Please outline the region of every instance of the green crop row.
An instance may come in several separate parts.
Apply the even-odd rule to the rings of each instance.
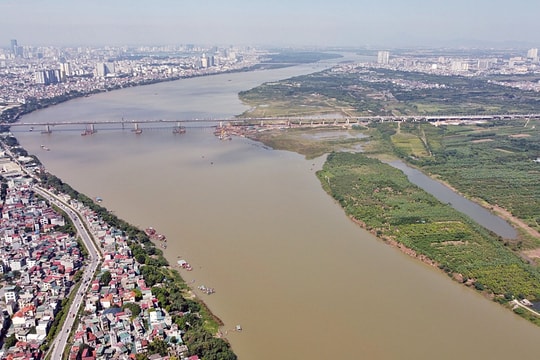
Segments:
[[[459,273],[466,279],[473,279],[480,288],[484,288],[496,294],[507,294],[518,295],[534,299],[540,299],[540,274],[537,269],[526,263],[510,249],[497,237],[491,234],[468,218],[411,183],[402,172],[375,159],[369,158],[362,154],[340,153],[331,153],[318,175],[324,187],[342,206],[349,215],[365,223],[367,228],[382,237],[393,239],[439,263],[442,268],[451,273]]]

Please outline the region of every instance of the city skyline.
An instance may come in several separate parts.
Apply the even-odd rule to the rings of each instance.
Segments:
[[[117,0],[113,2],[98,0],[91,2],[58,0],[47,2],[32,0],[5,0],[0,3],[0,47],[8,47],[11,39],[17,39],[20,45],[108,45],[177,44],[187,43],[280,46],[363,46],[385,47],[431,46],[468,46],[475,45],[494,46],[498,44],[522,44],[526,46],[540,45],[536,18],[540,5],[526,0],[518,0],[510,5],[500,0],[478,0],[472,3],[464,0],[456,0],[452,2],[413,0],[406,2],[391,0],[378,4],[362,0],[355,2],[340,0],[297,0],[293,3],[282,0],[261,3],[243,0],[183,2],[160,0],[151,3],[140,0]]]

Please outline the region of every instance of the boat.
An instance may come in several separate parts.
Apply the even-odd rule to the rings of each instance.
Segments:
[[[242,329],[241,325],[236,325],[236,331],[242,331]]]
[[[191,265],[186,261],[182,259],[180,260],[178,260],[177,263],[180,267],[188,271],[191,271],[192,269]]]
[[[145,232],[147,236],[153,236],[156,232],[156,231],[153,227],[149,227],[145,229]]]
[[[166,242],[167,240],[165,235],[157,233],[157,232],[153,227],[149,227],[144,230],[146,235],[152,239],[153,240],[158,240],[162,242]]]
[[[197,287],[199,288],[198,289],[205,293],[205,294],[210,295],[216,292],[215,291],[213,288],[206,287],[205,285],[201,285]]]

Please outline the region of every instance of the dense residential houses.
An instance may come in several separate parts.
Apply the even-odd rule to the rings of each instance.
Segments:
[[[28,353],[35,357],[39,352],[39,348],[45,341],[51,325],[60,309],[61,303],[68,295],[73,285],[73,278],[76,272],[83,264],[83,258],[76,239],[64,233],[55,231],[55,227],[64,225],[64,219],[45,202],[34,195],[30,179],[14,178],[9,181],[1,211],[0,226],[0,271],[3,277],[3,287],[0,291],[2,308],[5,317],[11,317],[10,325],[5,332],[5,337],[14,336],[18,342],[13,349],[9,349],[2,356],[9,359],[12,354]]]
[[[33,192],[31,179],[16,177],[8,180],[0,217],[0,272],[3,277],[0,292],[0,305],[3,312],[3,329],[4,343],[12,339],[0,352],[1,359],[42,359],[46,355],[41,350],[53,323],[61,308],[62,301],[67,298],[75,284],[75,274],[84,266],[85,260],[75,238],[58,230],[66,224],[63,217]],[[80,285],[87,289],[85,297],[76,316],[79,324],[71,332],[69,359],[134,359],[135,354],[145,353],[153,341],[160,340],[167,344],[168,356],[153,354],[148,357],[154,360],[170,358],[196,360],[197,356],[188,357],[188,348],[183,344],[181,331],[153,294],[140,271],[141,266],[133,257],[126,238],[122,232],[111,227],[92,211],[63,194],[64,199],[83,216],[98,245],[102,250],[103,262],[95,278],[80,278]]]
[[[223,48],[211,47],[203,48],[182,46],[174,47],[155,47],[77,48],[33,47],[29,46],[17,56],[10,50],[0,48],[0,114],[5,110],[16,109],[27,103],[46,100],[80,96],[97,92],[155,82],[241,70],[256,65],[267,52],[250,48]]]
[[[95,279],[89,280],[88,291],[83,307],[78,328],[74,332],[74,338],[69,358],[77,360],[82,348],[83,359],[131,359],[136,354],[145,352],[152,341],[159,339],[165,341],[170,354],[182,359],[187,359],[188,349],[182,342],[182,334],[177,325],[173,323],[171,316],[163,309],[140,273],[140,265],[133,257],[126,238],[122,233],[105,223],[91,211],[75,201],[71,201],[71,205],[76,208],[85,216],[91,230],[103,251],[103,263]],[[152,359],[168,359],[168,356],[162,357],[153,355]],[[195,355],[190,360],[199,359]]]

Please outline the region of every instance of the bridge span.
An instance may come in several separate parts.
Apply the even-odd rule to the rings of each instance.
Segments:
[[[187,127],[212,127],[237,126],[241,127],[250,126],[275,126],[279,125],[288,126],[330,126],[334,125],[343,126],[373,122],[407,121],[412,122],[477,121],[511,120],[516,119],[540,119],[540,114],[486,114],[482,115],[427,115],[395,116],[374,116],[340,117],[311,116],[301,117],[268,117],[246,118],[226,118],[170,120],[164,119],[128,120],[122,119],[97,121],[79,120],[32,122],[0,123],[0,127],[26,127],[32,130],[36,127],[43,129],[42,133],[51,133],[54,127],[82,127],[83,131],[82,135],[88,135],[96,132],[96,127],[103,125],[121,125],[121,129],[130,129],[136,133],[142,133],[143,125],[150,125],[162,128],[172,127],[174,133],[183,133]]]

